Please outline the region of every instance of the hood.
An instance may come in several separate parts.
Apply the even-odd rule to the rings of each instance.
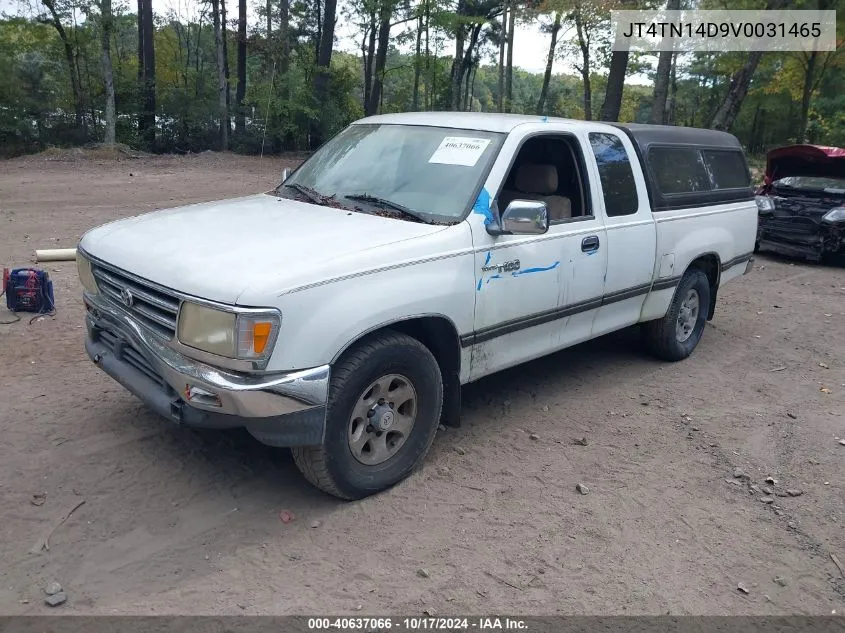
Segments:
[[[804,144],[781,147],[770,151],[767,155],[767,162],[765,174],[765,187],[769,187],[775,180],[789,176],[845,177],[845,149],[836,147],[809,145]]]
[[[116,221],[93,229],[83,236],[79,246],[92,256],[146,279],[191,295],[234,305],[247,288],[256,289],[268,284],[267,291],[279,294],[290,288],[379,265],[386,247],[443,231],[448,227],[406,221],[304,203],[265,194],[162,210]]]

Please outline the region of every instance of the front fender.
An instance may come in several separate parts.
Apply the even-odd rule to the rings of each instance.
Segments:
[[[284,371],[330,364],[353,342],[363,335],[393,323],[420,316],[442,316],[452,322],[459,335],[471,331],[474,312],[474,255],[469,249],[464,253],[376,272],[367,273],[301,290],[282,297],[282,326],[274,352],[267,367],[267,371]]]

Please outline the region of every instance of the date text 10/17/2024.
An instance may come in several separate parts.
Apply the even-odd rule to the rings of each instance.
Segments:
[[[344,617],[308,618],[308,629],[316,631],[343,630],[354,630],[370,632],[391,631],[439,630],[445,631],[488,630],[500,630],[527,631],[527,624],[524,620],[512,618],[488,617],[476,617],[471,618],[465,617]]]

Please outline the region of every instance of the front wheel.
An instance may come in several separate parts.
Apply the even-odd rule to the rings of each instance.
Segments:
[[[435,436],[442,407],[443,387],[439,365],[429,350],[416,339],[397,332],[384,331],[367,339],[345,354],[332,370],[324,443],[320,446],[292,448],[295,462],[308,481],[325,492],[343,499],[360,499],[390,487],[410,475],[424,459]]]
[[[703,271],[694,268],[687,271],[682,278],[677,288],[671,305],[663,318],[644,324],[645,339],[650,352],[659,358],[669,361],[678,361],[688,357],[695,349],[702,336],[711,299],[711,290],[709,280]]]

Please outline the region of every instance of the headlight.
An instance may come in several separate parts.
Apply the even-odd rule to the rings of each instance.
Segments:
[[[85,290],[93,294],[98,294],[98,289],[97,284],[92,272],[91,262],[80,254],[77,252],[76,262],[77,260],[78,275]]]
[[[845,222],[845,207],[840,207],[831,210],[822,217],[823,221],[832,223],[839,222]]]
[[[190,302],[183,302],[179,313],[178,328],[178,339],[183,344],[207,352],[229,358],[243,360],[264,360],[269,356],[280,327],[280,315],[276,311],[237,313],[213,308]]]
[[[772,198],[768,196],[759,196],[758,194],[755,198],[757,205],[759,211],[773,211],[775,206]]]

